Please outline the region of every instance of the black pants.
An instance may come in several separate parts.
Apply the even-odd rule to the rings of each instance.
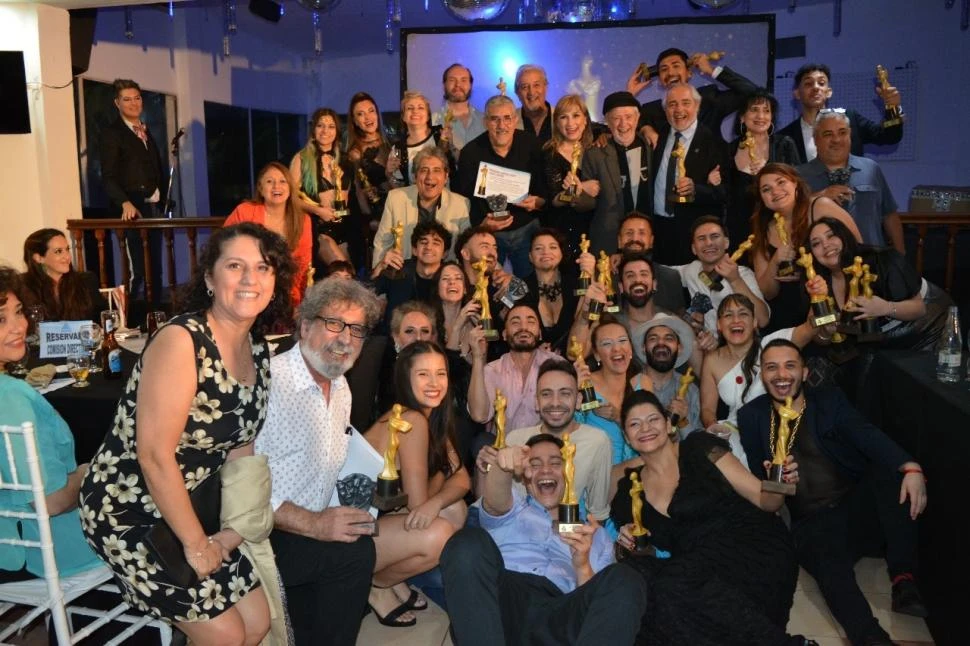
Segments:
[[[548,578],[506,570],[501,553],[489,534],[480,528],[465,527],[457,532],[444,547],[440,561],[453,638],[457,646],[499,646],[503,644],[555,645],[572,644],[579,645],[630,644],[634,642],[646,604],[646,585],[643,577],[625,565],[617,564],[607,567],[574,591],[564,595]]]
[[[376,558],[374,543],[370,537],[361,537],[354,543],[324,542],[274,529],[270,537],[275,553],[280,576],[287,596],[287,606],[298,646],[312,645],[354,646],[365,610]]]
[[[855,579],[854,565],[861,556],[879,554],[884,546],[890,578],[903,573],[916,573],[917,523],[909,518],[909,500],[900,506],[898,499],[901,481],[899,475],[884,468],[875,468],[834,506],[793,522],[792,531],[799,563],[816,580],[830,610],[853,643],[858,643],[870,636],[888,637],[873,615],[869,605]]]
[[[130,300],[141,297],[148,301],[146,282],[145,256],[141,234],[141,230],[129,229],[125,233],[126,240],[127,258],[123,258],[122,262],[127,262],[129,266],[129,283],[127,287]],[[157,230],[148,230],[148,241],[151,258],[150,275],[152,279],[153,297],[149,305],[156,305],[162,302],[161,294],[164,288],[162,284],[162,232]],[[163,217],[159,204],[146,202],[137,206],[142,218],[158,218]],[[144,315],[136,319],[137,325],[144,321]]]

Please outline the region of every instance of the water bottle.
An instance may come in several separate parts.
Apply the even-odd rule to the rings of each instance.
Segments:
[[[962,354],[962,339],[957,306],[950,306],[945,328],[938,347],[938,356],[936,374],[939,381],[950,383],[956,383],[959,379]]]

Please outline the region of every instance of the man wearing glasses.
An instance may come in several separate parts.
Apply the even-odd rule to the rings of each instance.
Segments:
[[[375,563],[375,546],[371,537],[374,520],[366,510],[329,504],[346,457],[351,433],[349,422],[352,396],[344,375],[354,363],[369,332],[379,318],[380,310],[376,296],[357,281],[329,277],[308,289],[299,310],[297,345],[271,359],[272,376],[265,422],[255,444],[255,453],[267,456],[272,478],[272,501],[275,525],[271,538],[297,643],[355,644],[366,605]]]

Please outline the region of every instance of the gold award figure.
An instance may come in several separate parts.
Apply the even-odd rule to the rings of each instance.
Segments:
[[[718,292],[723,290],[723,277],[714,270],[707,272],[702,270],[699,274],[700,281],[713,291]],[[736,264],[746,252],[753,246],[755,235],[751,233],[738,247],[734,253],[730,255],[730,260]]]
[[[586,270],[581,270],[579,275],[577,288],[574,291],[574,295],[579,296],[585,295],[588,288],[592,281],[592,277]],[[591,242],[584,232],[581,236],[578,246],[582,254],[588,253]]]
[[[377,191],[371,183],[362,167],[357,167],[357,175],[364,193],[369,203],[373,205],[380,201],[380,197]]]
[[[849,281],[849,295],[844,309],[855,309],[854,301],[861,297],[860,284],[864,271],[862,258],[856,255],[853,260],[853,264],[848,267],[843,268],[843,273],[851,277]]]
[[[507,400],[500,389],[496,389],[495,398],[493,403],[494,407],[494,417],[495,439],[492,445],[495,449],[499,450],[506,447],[505,434]]]
[[[687,152],[682,140],[678,140],[674,146],[670,155],[676,159],[675,186],[670,188],[671,195],[669,200],[678,203],[684,203],[693,202],[694,195],[680,195],[677,191],[676,184],[681,179],[687,176],[686,167],[686,156]]]
[[[309,263],[306,275],[306,290],[313,286],[314,280],[315,269],[312,263],[313,262]]]
[[[488,263],[487,258],[483,257],[471,265],[476,271],[478,275],[475,284],[475,290],[472,299],[478,301],[481,307],[480,319],[486,340],[491,341],[498,338],[498,332],[493,326],[493,321],[490,312],[490,306],[488,292],[488,286],[489,282],[486,273]]]
[[[620,311],[619,307],[616,303],[616,294],[613,282],[613,275],[609,257],[605,251],[601,250],[596,264],[598,275],[598,279],[606,294],[609,304],[605,307],[605,311],[611,313],[616,313]]]
[[[643,500],[641,496],[644,488],[636,471],[631,471],[629,478],[631,485],[630,491],[631,503],[631,514],[633,526],[631,533],[634,540],[634,551],[638,552],[643,550],[648,546],[650,533],[643,524],[642,515]]]
[[[827,295],[811,295],[812,324],[815,329],[836,322],[838,318],[835,311],[830,305]],[[799,256],[796,263],[803,268],[806,280],[812,280],[818,275],[814,269],[813,258],[812,254],[806,251],[805,247],[799,247]]]
[[[877,318],[867,317],[859,321],[860,329],[857,339],[863,342],[878,341],[882,336],[880,327]],[[878,275],[870,273],[870,266],[867,264],[862,264],[862,275],[859,280],[861,291],[861,298],[868,299],[873,298],[874,294],[872,287],[872,283],[878,279]]]
[[[580,385],[580,391],[582,396],[581,411],[586,411],[593,410],[600,407],[601,403],[597,400],[594,386],[590,378],[586,376]],[[578,341],[577,336],[571,336],[567,348],[567,358],[574,363],[583,358],[584,345]]]
[[[582,146],[580,142],[574,142],[571,157],[570,171],[573,175],[577,174],[581,160],[582,152]],[[569,203],[573,201],[577,194],[577,186],[572,184],[557,195],[560,202]]]
[[[690,384],[696,380],[692,367],[688,367],[685,373],[679,377],[679,383],[676,393],[676,397],[683,400],[686,397]],[[671,422],[675,433],[681,419],[680,414],[674,413],[671,417]]]
[[[393,405],[387,424],[388,428],[388,442],[384,454],[384,467],[377,480],[377,487],[374,497],[374,506],[384,511],[394,510],[407,504],[407,494],[400,491],[400,478],[396,465],[398,448],[400,441],[398,434],[410,432],[412,425],[401,417],[405,408],[397,403]]]
[[[774,220],[774,225],[781,245],[786,246],[790,246],[791,242],[784,216],[776,211],[773,216]],[[778,263],[777,277],[792,277],[797,276],[795,265],[791,260],[784,260]]]
[[[883,129],[899,125],[902,123],[904,115],[902,110],[901,105],[891,105],[884,100],[884,120],[882,124]],[[881,65],[876,65],[876,74],[884,97],[892,87],[889,80],[888,71]]]
[[[559,503],[558,518],[558,529],[560,533],[573,532],[577,527],[583,525],[579,516],[579,507],[575,489],[575,460],[576,445],[571,442],[570,432],[562,433],[563,446],[560,451],[563,463],[562,467],[564,483],[563,493]]]
[[[403,222],[399,221],[390,227],[390,232],[392,236],[392,243],[391,248],[400,254],[403,251],[402,242],[404,234],[404,227]],[[387,278],[393,280],[397,280],[403,278],[404,274],[403,268],[395,268],[388,265],[383,271],[383,275]]]
[[[742,241],[734,253],[730,255],[731,262],[737,263],[746,252],[752,248],[755,239],[755,235],[751,233],[746,240]]]
[[[477,190],[477,195],[481,196],[485,196],[486,192],[486,182],[488,171],[487,165],[483,165],[480,174],[480,183]]]
[[[749,130],[746,130],[744,137],[738,147],[742,149],[746,149],[749,159],[751,169],[754,167],[757,161],[757,157],[756,146],[753,135]]]
[[[343,196],[343,170],[337,160],[333,158],[332,163],[332,172],[334,188],[334,200],[333,204],[334,214],[338,220],[348,214],[346,203]]]
[[[777,409],[777,415],[779,419],[777,434],[775,436],[774,421],[774,413],[772,413],[769,441],[774,443],[770,446],[773,452],[768,480],[762,482],[762,490],[792,496],[795,492],[795,484],[785,483],[783,479],[784,472],[783,468],[793,445],[797,428],[797,421],[801,414],[792,407],[793,398],[789,396],[785,398],[785,403]],[[792,422],[796,422],[794,430],[792,428]]]

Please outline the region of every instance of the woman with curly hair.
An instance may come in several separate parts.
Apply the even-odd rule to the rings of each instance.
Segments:
[[[200,258],[200,264],[184,295],[184,314],[174,317],[150,339],[131,374],[118,407],[113,428],[106,436],[81,487],[79,508],[88,543],[114,572],[123,596],[134,608],[174,623],[194,643],[258,643],[269,627],[268,591],[262,590],[252,562],[238,550],[243,538],[231,528],[207,535],[189,495],[215,477],[229,461],[253,454],[253,442],[264,422],[269,386],[270,355],[264,336],[276,320],[293,318],[289,296],[295,271],[288,246],[281,236],[250,222],[214,230]],[[189,584],[162,565],[162,557],[148,546],[147,534],[163,520],[172,530],[195,577]]]
[[[99,320],[99,312],[107,308],[107,303],[98,291],[97,277],[92,273],[74,271],[71,261],[71,247],[66,236],[59,229],[45,228],[31,233],[24,242],[23,258],[26,269],[23,278],[24,306],[39,305],[43,307],[46,320]]]

